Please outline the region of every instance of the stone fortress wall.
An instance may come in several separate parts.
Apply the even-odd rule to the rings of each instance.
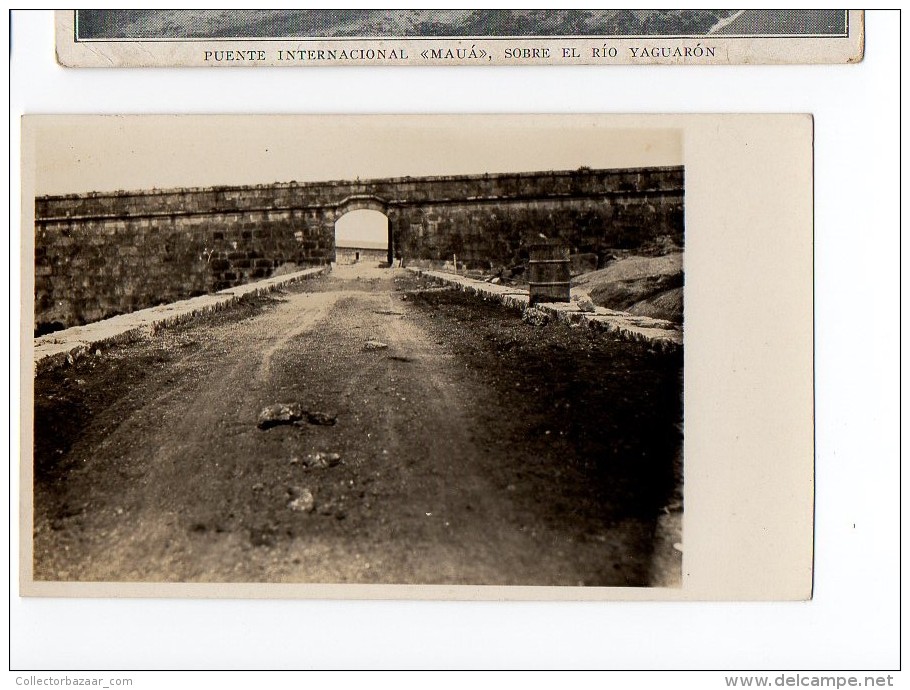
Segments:
[[[684,172],[682,166],[604,170],[581,170],[296,183],[84,194],[40,197],[35,200],[35,324],[39,331],[68,327],[253,281],[292,267],[324,265],[336,259],[334,222],[349,211],[365,208],[381,211],[388,218],[390,258],[445,260],[455,255],[469,267],[512,265],[527,260],[528,248],[543,236],[567,244],[573,252],[595,253],[602,258],[617,248],[636,249],[665,236],[681,247],[683,243]]]

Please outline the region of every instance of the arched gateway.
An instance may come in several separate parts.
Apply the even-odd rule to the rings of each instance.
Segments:
[[[393,262],[394,252],[391,224],[388,217],[388,202],[374,195],[365,194],[363,195],[353,195],[341,201],[335,208],[333,223],[333,228],[342,217],[351,212],[365,210],[378,212],[386,218],[387,240],[387,254],[386,259],[389,264]]]
[[[360,209],[380,210],[388,218],[390,258],[444,260],[455,255],[468,266],[487,267],[520,263],[527,258],[527,248],[543,235],[567,245],[571,250],[604,256],[617,249],[640,247],[666,236],[682,246],[684,185],[682,166],[621,169],[556,171],[317,182],[104,193],[38,197],[35,208],[36,323],[57,321],[67,326],[256,280],[293,266],[323,265],[335,259],[334,224],[345,212]]]

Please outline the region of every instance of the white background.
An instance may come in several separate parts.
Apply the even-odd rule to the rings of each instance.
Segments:
[[[25,113],[86,113],[655,112],[808,112],[816,117],[816,559],[814,600],[805,603],[691,604],[245,601],[77,600],[22,599],[17,596],[17,539],[11,538],[10,661],[12,669],[303,668],[376,668],[833,669],[896,669],[899,665],[899,249],[899,15],[894,12],[867,12],[865,61],[844,66],[358,68],[77,70],[60,68],[53,59],[53,13],[15,12],[11,24],[10,332],[18,313],[18,115]],[[17,506],[18,344],[11,334],[10,497],[13,514]],[[200,676],[147,677],[135,688],[206,682]],[[221,685],[243,687],[254,679],[237,674],[212,680]],[[693,676],[658,676],[656,683],[694,683]],[[269,685],[300,686],[292,679],[269,676]],[[521,683],[557,682],[554,678],[535,676]],[[622,679],[623,687],[636,687],[640,677]],[[700,687],[725,686],[718,678]],[[14,514],[11,535],[19,533]]]

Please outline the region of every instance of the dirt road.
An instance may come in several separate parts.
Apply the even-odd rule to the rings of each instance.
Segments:
[[[500,306],[470,303],[466,297],[421,286],[405,272],[358,265],[267,298],[94,355],[36,379],[34,568],[36,580],[645,585],[650,582],[656,518],[667,505],[679,509],[680,362],[635,345],[606,342],[558,324],[537,330]],[[257,428],[257,417],[265,405],[296,401],[319,422]],[[371,340],[388,346],[371,350]]]

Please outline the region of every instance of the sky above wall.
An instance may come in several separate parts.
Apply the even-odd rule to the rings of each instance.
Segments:
[[[257,184],[343,179],[575,169],[579,167],[607,168],[681,164],[683,159],[681,130],[646,127],[641,117],[555,116],[411,116],[51,116],[30,119],[34,130],[34,152],[25,165],[34,165],[35,195],[198,186]]]

